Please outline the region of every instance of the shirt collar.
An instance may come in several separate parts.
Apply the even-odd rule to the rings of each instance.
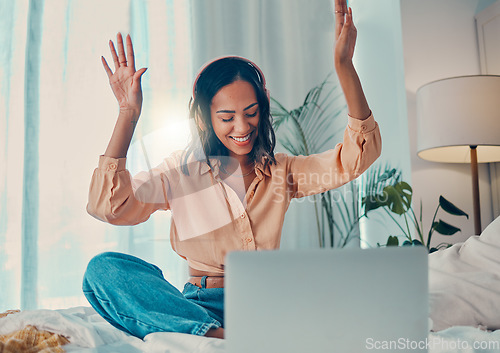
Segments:
[[[264,176],[265,175],[269,177],[271,176],[269,165],[267,165],[264,169],[264,167],[263,163],[257,163],[255,169],[256,174],[259,179],[262,180]],[[215,159],[210,159],[210,162],[212,166],[213,170],[214,176],[217,176],[219,173],[220,160],[213,158]],[[200,175],[203,175],[210,171],[211,169],[207,162],[205,161],[200,161],[200,167],[199,169]]]
[[[263,175],[265,175],[269,177],[271,176],[269,164],[264,168],[264,164],[262,163],[258,163],[256,166],[255,170],[257,177],[261,180],[263,179]]]
[[[220,160],[216,159],[217,158],[214,158],[210,159],[210,164],[212,165],[212,169],[204,159],[204,161],[200,161],[200,170],[199,168],[200,175],[203,175],[207,173],[211,170],[213,169],[213,173],[215,177],[216,176],[219,174],[219,170]]]

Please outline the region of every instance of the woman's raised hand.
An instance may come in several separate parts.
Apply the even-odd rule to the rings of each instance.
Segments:
[[[143,68],[136,71],[135,66],[134,53],[130,34],[126,38],[126,46],[127,54],[125,52],[122,35],[118,32],[117,39],[118,55],[115,49],[114,43],[110,40],[109,45],[115,68],[113,73],[103,56],[101,58],[104,68],[108,76],[110,85],[119,105],[121,113],[131,113],[137,118],[140,114],[142,103],[141,77],[147,69]]]
[[[337,75],[341,86],[345,96],[349,115],[352,117],[362,120],[367,118],[372,114],[367,102],[358,76],[352,61],[357,35],[357,31],[354,25],[352,15],[352,9],[347,7],[346,0],[335,0],[335,37],[334,62]]]
[[[357,35],[357,31],[354,25],[352,17],[352,9],[347,7],[346,0],[335,0],[335,43],[334,56],[336,65],[342,64],[351,63],[352,61]]]

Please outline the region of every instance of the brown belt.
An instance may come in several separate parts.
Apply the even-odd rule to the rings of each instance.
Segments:
[[[205,276],[205,282],[206,288],[224,288],[224,277],[222,276],[218,277],[212,276]],[[202,283],[203,277],[190,277],[189,282],[196,286],[202,288]]]

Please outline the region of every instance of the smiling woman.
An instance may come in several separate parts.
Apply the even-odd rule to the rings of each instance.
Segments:
[[[227,163],[221,163],[221,169],[225,174],[225,178],[229,183],[234,176],[243,177],[244,189],[238,188],[239,181],[233,181],[232,186],[240,190],[239,197],[243,201],[244,195],[255,175],[255,164],[264,159],[265,163],[274,162],[273,151],[275,144],[275,138],[271,123],[269,100],[264,77],[261,70],[254,63],[244,58],[231,56],[221,58],[211,62],[202,69],[195,81],[193,90],[194,94],[191,104],[191,118],[197,122],[194,134],[200,136],[201,146],[193,143],[185,157],[186,163],[190,153],[203,154],[209,166],[211,157],[228,156]]]
[[[191,153],[205,156],[206,164],[211,165],[210,159],[226,156],[220,165],[221,177],[236,193],[243,203],[246,192],[256,175],[255,170],[256,162],[265,161],[264,166],[275,161],[273,154],[275,143],[275,138],[271,123],[268,95],[263,74],[256,64],[244,58],[231,56],[221,58],[211,62],[202,69],[195,81],[193,90],[194,94],[191,104],[191,118],[197,122],[196,129],[193,134],[200,137],[201,145],[192,144],[184,158],[186,164]]]
[[[116,44],[110,40],[109,46],[114,69],[103,58],[102,62],[120,109],[109,144],[92,176],[87,210],[94,218],[116,225],[134,225],[146,222],[158,210],[171,210],[170,241],[175,252],[188,262],[191,277],[181,292],[166,279],[158,267],[139,258],[123,253],[105,252],[95,256],[89,263],[83,279],[83,292],[94,309],[113,326],[140,338],[155,332],[177,332],[224,338],[224,279],[226,254],[233,252],[279,249],[284,216],[292,199],[316,194],[339,187],[363,173],[378,157],[381,151],[380,132],[369,107],[352,61],[356,38],[352,10],[346,6],[346,0],[335,0],[335,38],[333,62],[347,103],[348,112],[343,142],[322,153],[308,156],[290,156],[275,152],[275,135],[271,124],[270,99],[264,75],[255,63],[242,57],[230,56],[218,58],[202,68],[193,84],[193,96],[190,102],[190,117],[193,121],[192,142],[186,150],[173,153],[155,168],[132,177],[126,167],[127,152],[142,109],[141,79],[147,68],[137,69],[131,37],[124,39],[118,32]],[[317,175],[330,178],[308,178]]]
[[[259,116],[259,108],[253,86],[246,81],[238,80],[224,87],[214,96],[211,106],[211,118],[212,126],[216,135],[228,150],[230,156],[238,160],[240,165],[244,165],[249,164],[248,157],[258,136]],[[236,108],[224,109],[222,108],[234,105],[235,101],[240,106]],[[248,105],[249,102],[255,102]]]
[[[271,122],[269,96],[264,75],[256,64],[242,57],[231,56],[219,58],[205,65],[195,80],[193,88],[193,98],[190,109],[190,118],[196,121],[196,129],[192,135],[200,137],[201,146],[191,145],[185,157],[187,158],[191,152],[198,154],[202,152],[209,165],[211,156],[230,156],[230,164],[222,167],[233,171],[241,167],[245,174],[253,169],[255,162],[265,159],[265,164],[275,161],[272,154],[275,144],[275,137]]]

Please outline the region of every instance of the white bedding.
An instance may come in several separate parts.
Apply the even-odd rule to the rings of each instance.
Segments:
[[[452,326],[482,326],[492,330],[500,330],[500,217],[498,217],[478,236],[471,236],[463,243],[456,244],[445,250],[433,253],[429,257],[429,264],[430,316],[433,322],[433,330],[440,331]]]
[[[215,338],[210,338],[178,333],[155,333],[147,335],[144,341],[124,333],[107,323],[91,307],[76,307],[62,310],[42,310],[26,311],[8,316],[0,321],[0,334],[5,334],[21,328],[28,324],[36,325],[39,329],[50,331],[64,335],[69,338],[71,344],[64,346],[68,353],[109,353],[113,352],[126,353],[137,353],[141,352],[156,353],[225,353],[225,341]],[[474,327],[457,326],[438,332],[430,332],[428,340],[429,353],[500,353],[500,330],[493,332],[487,332]]]
[[[69,345],[64,346],[67,352],[83,353],[100,352],[139,353],[137,352],[166,353],[218,353],[224,351],[224,341],[216,338],[210,338],[178,333],[153,333],[145,337],[144,341],[121,331],[115,328],[104,320],[90,307],[76,307],[62,310],[42,310],[24,311],[20,313],[10,315],[0,320],[0,334],[6,334],[21,329],[29,324],[35,326],[41,330],[46,330],[66,336],[71,341]]]
[[[471,237],[465,242],[429,256],[430,317],[433,331],[429,333],[427,344],[430,353],[500,353],[500,216],[488,226],[480,236]],[[75,307],[61,310],[43,310],[25,311],[0,319],[0,334],[7,334],[23,328],[30,323],[41,330],[46,330],[66,336],[71,343],[64,348],[69,352],[87,353],[91,352],[102,353],[114,352],[125,353],[145,352],[152,353],[221,353],[225,351],[225,340],[178,333],[155,333],[147,335],[144,340],[128,335],[108,324],[90,307]],[[490,331],[480,329],[487,327]]]

